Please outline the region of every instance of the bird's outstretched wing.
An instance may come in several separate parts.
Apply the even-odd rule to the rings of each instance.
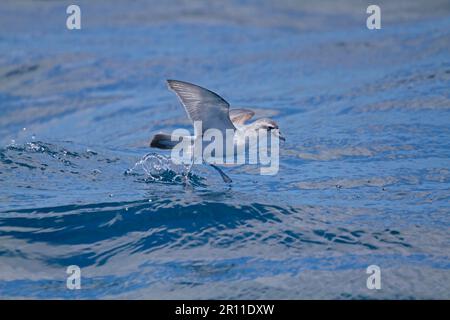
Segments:
[[[214,128],[220,130],[225,133],[225,129],[235,129],[235,128],[229,116],[229,104],[221,97],[215,93],[209,90],[193,84],[176,80],[167,80],[168,86],[176,93],[186,110],[188,115],[192,122],[197,121],[202,121],[202,133],[209,129]]]
[[[247,121],[253,117],[255,113],[251,110],[247,109],[230,109],[229,114],[229,116],[234,125],[242,125]]]

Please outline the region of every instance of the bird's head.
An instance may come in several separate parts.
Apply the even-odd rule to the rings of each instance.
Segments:
[[[262,118],[255,121],[253,124],[255,130],[264,130],[268,131],[269,134],[272,134],[280,139],[280,140],[285,141],[285,138],[281,133],[278,125],[274,120],[266,118]]]

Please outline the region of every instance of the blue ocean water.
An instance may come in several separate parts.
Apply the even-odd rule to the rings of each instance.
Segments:
[[[78,1],[82,12],[82,30],[67,31],[65,2],[23,1],[2,1],[0,8],[0,298],[96,298],[269,299],[450,298],[450,6],[448,1],[378,1],[382,11],[382,30],[366,29],[368,1],[298,1],[169,2]],[[148,149],[150,137],[156,132],[191,127],[182,107],[164,82],[171,78],[197,83],[221,94],[232,106],[254,108],[258,116],[275,118],[287,140],[281,149],[279,174],[261,177],[256,166],[225,168],[234,183],[226,185],[212,168],[194,167],[188,188],[182,180],[183,169],[167,161],[168,152]],[[373,263],[381,268],[382,290],[368,290],[366,268]],[[68,290],[66,284],[68,265],[79,265],[82,275],[81,290]]]

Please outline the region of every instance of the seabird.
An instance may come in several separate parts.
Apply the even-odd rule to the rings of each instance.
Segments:
[[[286,140],[281,134],[277,123],[271,119],[265,118],[259,119],[249,124],[245,123],[256,114],[251,110],[247,109],[230,109],[230,104],[217,94],[207,89],[191,83],[177,80],[167,80],[168,88],[175,92],[186,111],[189,118],[192,122],[201,121],[202,125],[202,129],[201,136],[206,130],[214,128],[221,131],[224,137],[226,136],[226,130],[230,129],[234,131],[236,137],[244,137],[244,139],[236,139],[237,143],[245,143],[245,137],[249,130],[265,130],[284,141]],[[172,135],[164,133],[159,133],[154,135],[150,143],[150,147],[162,149],[172,149],[181,141],[177,138],[186,138],[194,141],[197,137],[175,137],[172,140]],[[224,182],[229,183],[233,181],[219,168],[215,164],[207,163],[219,172]]]

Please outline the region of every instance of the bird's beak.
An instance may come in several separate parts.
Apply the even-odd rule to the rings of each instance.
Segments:
[[[286,140],[284,136],[283,136],[279,130],[274,130],[273,132],[275,136],[277,136],[280,140],[284,141]]]

